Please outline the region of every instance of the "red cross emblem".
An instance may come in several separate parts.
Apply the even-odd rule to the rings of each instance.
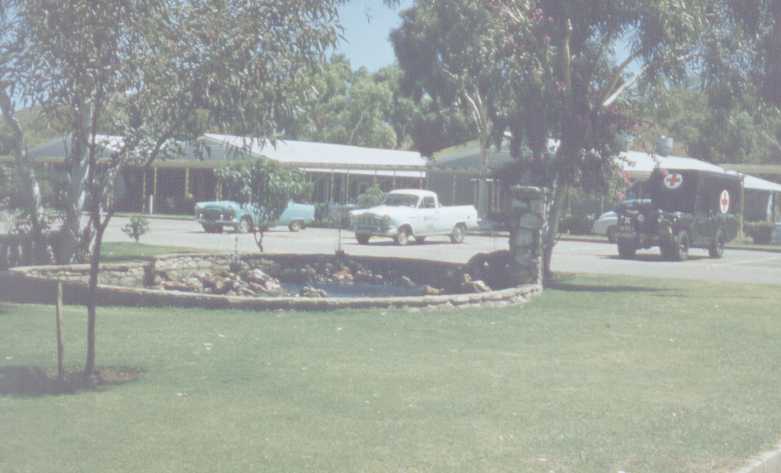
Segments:
[[[678,189],[682,185],[684,180],[682,175],[677,173],[669,173],[664,178],[664,184],[668,189],[673,190]]]
[[[722,214],[728,213],[730,208],[730,202],[731,200],[729,191],[725,190],[721,193],[719,204],[720,204],[720,210]]]

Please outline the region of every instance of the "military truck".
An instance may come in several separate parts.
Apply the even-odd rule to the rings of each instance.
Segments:
[[[737,237],[742,181],[741,177],[732,174],[698,170],[656,169],[638,191],[642,198],[629,205],[622,205],[617,212],[619,217],[616,235],[619,256],[623,258],[633,258],[638,250],[659,247],[663,258],[672,261],[683,261],[688,259],[690,248],[706,248],[712,258],[722,258],[725,244]]]

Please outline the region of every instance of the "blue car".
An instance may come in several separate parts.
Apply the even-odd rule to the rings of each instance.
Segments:
[[[231,201],[198,202],[195,207],[195,218],[203,227],[207,233],[222,233],[225,227],[232,227],[236,233],[248,233],[257,228],[267,228],[280,225],[286,225],[291,232],[298,232],[314,221],[315,207],[309,204],[301,204],[290,201],[286,208],[277,220],[273,222],[268,221],[265,211],[251,204],[241,204]]]

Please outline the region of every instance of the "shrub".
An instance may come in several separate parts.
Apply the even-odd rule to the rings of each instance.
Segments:
[[[140,241],[141,237],[149,231],[149,224],[147,220],[144,216],[138,215],[130,217],[129,223],[125,225],[121,230],[137,243]]]
[[[775,228],[774,224],[767,222],[752,222],[744,224],[744,231],[746,235],[750,236],[755,244],[770,244],[772,241],[773,233]]]
[[[368,208],[378,206],[382,204],[385,198],[385,194],[383,190],[376,184],[375,184],[365,190],[365,192],[358,196],[357,201],[358,208]]]

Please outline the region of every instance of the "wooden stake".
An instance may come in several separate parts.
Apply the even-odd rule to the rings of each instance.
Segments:
[[[63,285],[61,281],[58,281],[57,286],[56,315],[56,326],[57,348],[58,379],[60,381],[64,381],[64,369],[63,365],[64,347],[62,336],[62,325],[63,303]]]

